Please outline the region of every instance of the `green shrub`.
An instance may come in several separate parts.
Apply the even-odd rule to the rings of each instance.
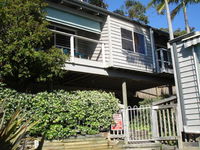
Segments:
[[[13,112],[18,108],[26,112],[27,116],[32,118],[35,120],[42,120],[38,125],[34,126],[30,133],[34,136],[42,136],[44,133],[47,139],[60,139],[65,138],[71,136],[75,136],[79,134],[83,135],[88,134],[94,134],[98,133],[103,130],[107,130],[112,122],[112,114],[118,110],[118,99],[116,99],[112,93],[108,93],[101,91],[77,91],[69,92],[62,90],[51,92],[43,92],[36,94],[31,94],[19,93],[13,90],[4,87],[0,84],[0,99],[4,99],[5,101],[6,108],[9,112],[7,116]]]

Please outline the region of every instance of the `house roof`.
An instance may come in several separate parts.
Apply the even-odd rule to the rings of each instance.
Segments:
[[[168,36],[169,33],[156,28],[150,26],[139,22],[125,16],[123,16],[119,14],[112,12],[100,7],[90,4],[89,3],[78,0],[47,0],[49,1],[59,3],[64,5],[65,4],[72,4],[76,6],[79,6],[84,9],[88,9],[93,11],[94,12],[102,14],[107,16],[108,15],[114,16],[123,20],[125,20],[133,23],[147,28],[151,28],[155,31],[165,35]]]

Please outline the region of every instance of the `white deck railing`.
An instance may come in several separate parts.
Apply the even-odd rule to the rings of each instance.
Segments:
[[[102,62],[101,62],[104,68],[106,65],[105,49],[105,44],[104,42],[93,39],[92,39],[85,37],[72,34],[63,32],[61,31],[53,30],[51,29],[52,32],[55,33],[70,37],[70,49],[69,47],[70,53],[70,62],[72,63],[76,63],[75,55],[75,51],[76,51],[74,46],[75,44],[75,39],[78,39],[83,40],[87,42],[95,43],[96,44],[100,44],[101,46],[101,50],[100,52],[102,56]],[[57,47],[61,47],[63,46],[59,46]],[[92,61],[90,60],[88,59],[88,61]],[[97,59],[96,61],[98,61]]]

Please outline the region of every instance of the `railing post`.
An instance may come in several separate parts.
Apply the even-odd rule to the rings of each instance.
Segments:
[[[105,56],[105,44],[103,43],[101,44],[102,50],[102,59],[103,65],[105,68],[106,63]]]
[[[73,62],[74,62],[74,36],[72,36],[74,35],[70,36],[70,61]]]
[[[162,68],[162,72],[166,71],[165,70],[164,60],[163,49],[160,49],[161,59]]]
[[[159,137],[158,123],[157,112],[156,106],[152,106],[151,108],[151,112],[152,124],[152,135],[153,139],[155,139]]]

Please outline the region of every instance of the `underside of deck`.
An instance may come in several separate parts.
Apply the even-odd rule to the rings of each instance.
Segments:
[[[172,85],[174,84],[173,77],[172,75],[166,74],[158,74],[148,73],[136,71],[126,70],[122,69],[118,69],[110,67],[106,68],[93,66],[89,64],[88,65],[78,64],[68,63],[65,65],[66,73],[62,81],[57,87],[67,88],[75,90],[78,89],[100,89],[108,91],[121,91],[122,82],[125,81],[127,82],[127,89],[129,92],[133,92],[158,86],[163,85]]]

